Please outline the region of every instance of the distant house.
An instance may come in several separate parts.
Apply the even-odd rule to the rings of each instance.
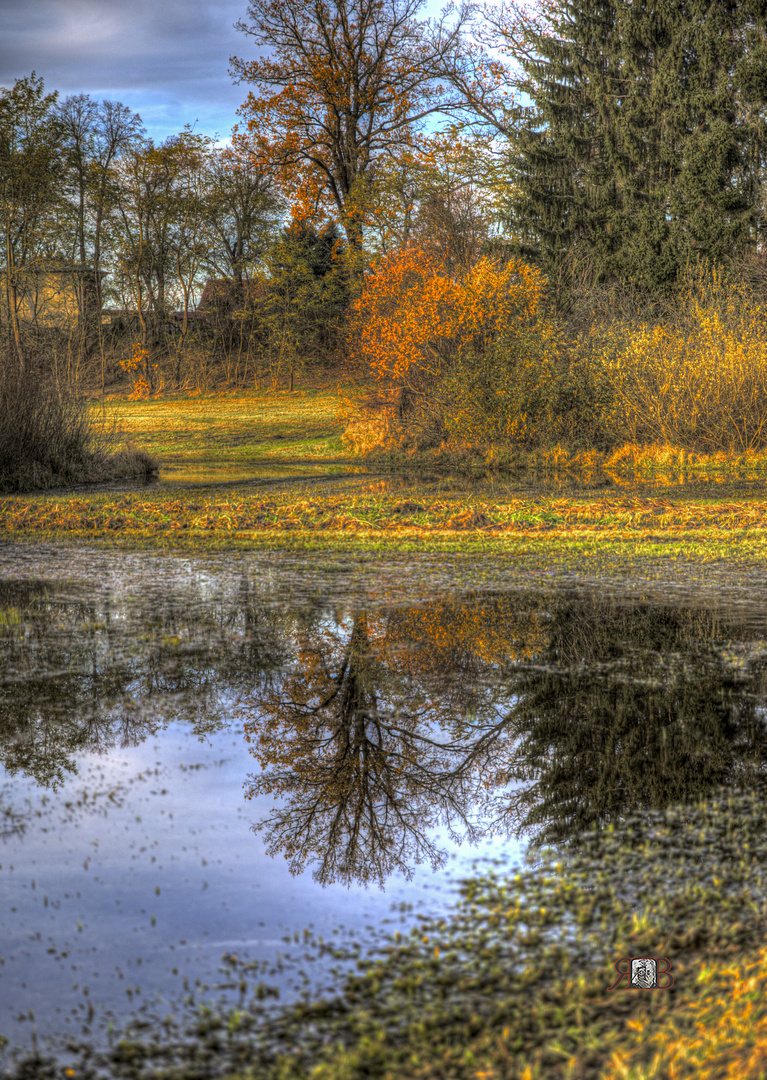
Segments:
[[[69,332],[77,328],[81,321],[100,316],[100,290],[96,273],[92,268],[76,265],[61,265],[46,267],[26,268],[15,276],[15,298],[18,321],[41,327],[50,327]],[[3,280],[2,301],[4,307],[8,293]],[[102,281],[105,271],[99,271]]]

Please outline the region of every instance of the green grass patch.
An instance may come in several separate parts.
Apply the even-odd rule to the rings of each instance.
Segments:
[[[104,403],[107,415],[119,431],[161,459],[163,467],[181,465],[188,461],[205,462],[211,466],[260,461],[349,459],[340,442],[343,424],[338,415],[340,399],[337,389],[309,388],[295,391],[248,391],[191,397],[172,397],[149,400],[121,400]]]
[[[342,386],[325,386],[294,391],[258,391],[137,401],[107,401],[101,422],[116,447],[126,437],[159,462],[162,486],[123,493],[99,491],[9,497],[0,501],[0,535],[6,538],[63,539],[127,546],[219,550],[285,549],[298,551],[423,552],[488,553],[569,567],[583,560],[633,564],[661,559],[763,561],[767,548],[767,500],[761,497],[762,458],[689,455],[664,448],[625,448],[608,459],[594,451],[571,454],[559,448],[527,454],[509,452],[506,464],[492,451],[486,461],[464,454],[461,482],[452,482],[442,466],[461,463],[437,454],[421,453],[380,462],[378,479],[363,474],[373,466],[342,448]],[[406,463],[412,479],[397,472]]]
[[[706,560],[733,557],[763,558],[767,544],[767,500],[750,498],[743,501],[640,496],[623,494],[556,498],[548,496],[490,498],[487,494],[429,494],[415,486],[390,493],[339,491],[339,483],[328,493],[317,478],[296,485],[243,486],[235,483],[225,489],[171,487],[130,492],[102,492],[10,497],[0,501],[2,532],[17,538],[63,536],[86,541],[115,539],[137,545],[214,547],[218,550],[269,547],[381,550],[476,551],[553,556],[562,559],[583,554],[618,553],[627,557],[668,556]]]

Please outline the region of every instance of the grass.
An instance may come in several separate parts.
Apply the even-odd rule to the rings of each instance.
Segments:
[[[338,414],[340,399],[335,389],[319,387],[292,391],[243,391],[193,396],[171,396],[159,399],[107,401],[104,406],[108,417],[128,437],[141,442],[142,447],[161,459],[165,471],[198,462],[214,468],[250,465],[257,462],[278,462],[287,458],[293,462],[347,459],[340,442],[342,427]]]
[[[672,499],[635,495],[560,497],[541,496],[494,499],[482,494],[428,495],[414,487],[387,494],[323,494],[317,483],[309,497],[284,490],[268,494],[239,487],[222,493],[181,493],[172,489],[158,492],[73,494],[64,496],[8,497],[0,503],[4,530],[15,533],[54,533],[98,537],[120,533],[137,538],[225,537],[276,542],[292,533],[306,538],[391,539],[411,538],[438,544],[452,538],[460,543],[520,542],[537,540],[674,543],[684,546],[730,542],[759,544],[767,535],[767,500]]]
[[[433,467],[451,463],[449,456],[409,455],[367,464],[378,476],[366,476],[365,462],[342,446],[342,387],[334,385],[294,391],[232,393],[141,401],[119,400],[106,403],[106,422],[160,462],[162,487],[121,492],[99,491],[8,496],[0,501],[0,535],[9,538],[57,538],[123,546],[226,550],[263,549],[491,553],[564,566],[608,558],[633,561],[663,557],[708,562],[725,558],[742,562],[761,562],[767,554],[767,502],[760,489],[766,461],[756,456],[693,455],[667,447],[625,447],[609,456],[587,451],[572,455],[560,448],[483,462],[477,457],[454,455],[453,465],[463,464],[463,481]],[[431,468],[428,481],[417,474]],[[540,480],[530,491],[530,477]]]

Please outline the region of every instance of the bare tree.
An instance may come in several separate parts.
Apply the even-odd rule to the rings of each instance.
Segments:
[[[444,21],[436,27],[416,19],[423,0],[278,0],[250,0],[250,22],[237,25],[269,54],[263,59],[247,61],[232,57],[232,71],[239,81],[253,84],[258,92],[251,92],[240,111],[246,128],[235,133],[236,145],[276,164],[286,189],[307,214],[328,202],[345,229],[353,260],[360,264],[369,176],[376,159],[412,142],[418,123],[436,113],[448,113],[462,105],[459,95],[444,91],[436,77],[443,56],[448,53],[468,13],[462,8],[451,28]]]
[[[231,280],[238,290],[242,290],[245,277],[262,259],[268,249],[279,226],[284,209],[272,172],[261,162],[250,156],[238,153],[232,148],[212,152],[209,161],[209,184],[207,202],[207,214],[215,240],[210,261],[212,266]]]
[[[29,288],[30,273],[39,268],[42,259],[55,253],[59,238],[59,184],[61,175],[60,130],[54,110],[57,93],[45,94],[43,80],[33,72],[30,76],[16,80],[13,88],[0,90],[0,227],[2,234],[3,287],[10,345],[17,358],[20,372],[24,370],[24,355],[20,332],[19,310],[24,294]]]

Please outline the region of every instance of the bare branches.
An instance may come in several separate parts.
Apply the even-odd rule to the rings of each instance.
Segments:
[[[257,156],[273,161],[280,170],[284,187],[308,214],[319,205],[329,204],[340,217],[352,247],[360,248],[365,210],[365,187],[376,158],[398,146],[411,145],[417,125],[434,113],[449,113],[463,107],[459,94],[439,83],[442,54],[457,37],[467,9],[460,10],[450,36],[444,25],[436,29],[416,18],[422,0],[338,0],[330,5],[315,0],[252,0],[249,10],[252,22],[238,26],[268,52],[267,58],[249,61],[233,57],[231,71],[238,80],[255,86],[240,111],[246,126],[235,134],[235,143]]]

